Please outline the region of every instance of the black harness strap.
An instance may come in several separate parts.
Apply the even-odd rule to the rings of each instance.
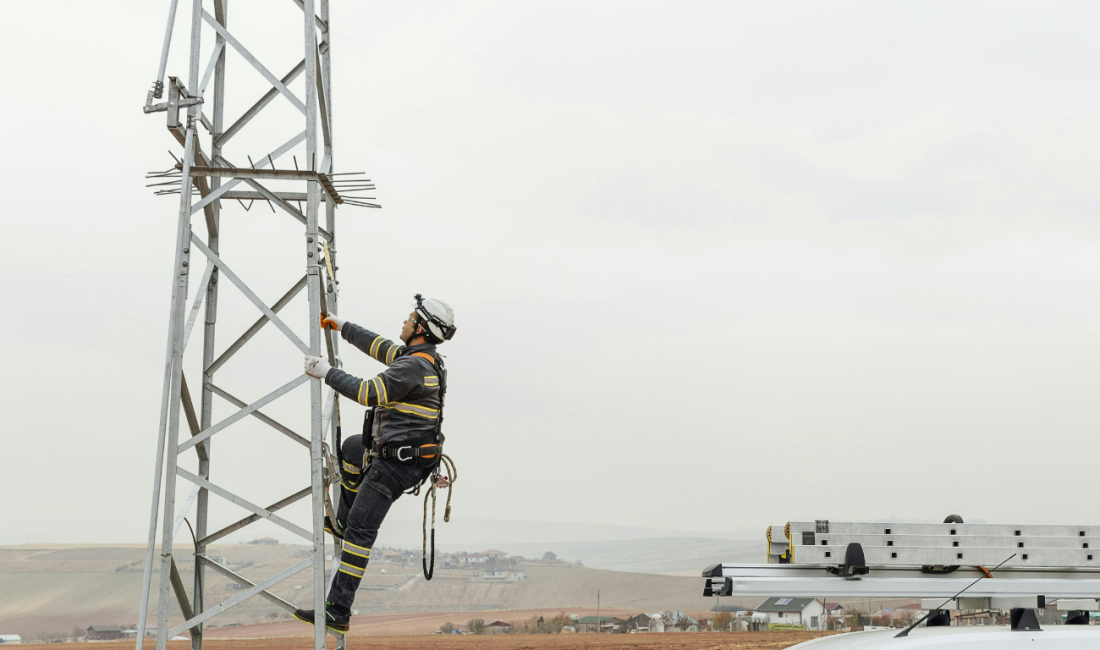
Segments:
[[[442,445],[434,443],[429,443],[424,445],[418,446],[407,445],[401,446],[374,446],[372,452],[376,457],[395,460],[399,462],[405,462],[422,459],[427,460],[434,459],[432,463],[438,462],[438,458],[442,452]]]

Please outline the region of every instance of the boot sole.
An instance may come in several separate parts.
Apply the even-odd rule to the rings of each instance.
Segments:
[[[337,634],[344,635],[348,633],[350,626],[344,627],[342,628],[333,626],[335,624],[326,624],[327,629]],[[291,616],[297,620],[311,625],[315,625],[315,622],[311,619],[307,619],[300,617],[295,613]]]
[[[344,539],[343,535],[334,531],[332,527],[327,523],[323,527],[325,533],[327,533],[331,535],[337,539],[342,542]]]

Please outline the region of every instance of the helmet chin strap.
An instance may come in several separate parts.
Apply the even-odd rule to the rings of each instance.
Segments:
[[[426,343],[436,344],[437,345],[441,342],[424,323],[424,316],[418,312],[415,319],[414,324],[416,328],[409,338],[410,340],[418,336],[422,336]],[[404,342],[408,345],[408,341]]]
[[[410,346],[410,341],[414,339],[418,336],[424,336],[424,329],[419,319],[419,314],[414,322],[414,329],[410,334],[407,339],[403,339],[403,343]]]

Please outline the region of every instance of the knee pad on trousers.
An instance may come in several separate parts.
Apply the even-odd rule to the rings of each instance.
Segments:
[[[347,437],[342,441],[341,450],[343,456],[345,460],[359,467],[363,467],[363,458],[366,451],[366,447],[361,433]]]

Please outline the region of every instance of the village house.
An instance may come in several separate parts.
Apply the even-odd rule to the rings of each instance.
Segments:
[[[670,611],[643,614],[650,619],[649,631],[661,633],[687,631],[694,632],[698,632],[700,628],[698,622],[693,619],[682,611]]]
[[[577,626],[580,631],[590,632],[601,631],[612,631],[617,630],[626,622],[620,618],[609,616],[585,616],[576,621]]]
[[[510,632],[512,627],[510,623],[503,622],[498,620],[488,624],[485,627],[485,634],[505,634]]]
[[[767,629],[767,625],[768,615],[764,613],[756,613],[751,610],[736,610],[729,612],[735,616],[726,629],[736,632],[759,631],[763,631]]]
[[[90,641],[97,641],[116,640],[120,638],[121,634],[121,630],[120,626],[114,625],[95,625],[87,628],[86,633],[86,638]]]
[[[493,567],[474,572],[474,577],[479,578],[484,580],[518,582],[526,578],[526,573],[511,571],[507,569]]]
[[[891,609],[884,609],[879,611],[872,615],[872,621],[876,624],[885,624],[891,626],[901,626],[908,625],[910,621],[914,621],[922,617],[928,611],[922,609],[921,605],[918,603],[906,605]]]
[[[769,629],[783,628],[789,626],[799,626],[807,630],[823,630],[825,625],[825,608],[821,601],[813,598],[773,598],[768,599],[754,611],[768,614],[768,622]]]
[[[460,552],[451,555],[448,561],[453,565],[462,566],[473,566],[486,564],[489,560],[489,556],[484,553],[474,553]]]

